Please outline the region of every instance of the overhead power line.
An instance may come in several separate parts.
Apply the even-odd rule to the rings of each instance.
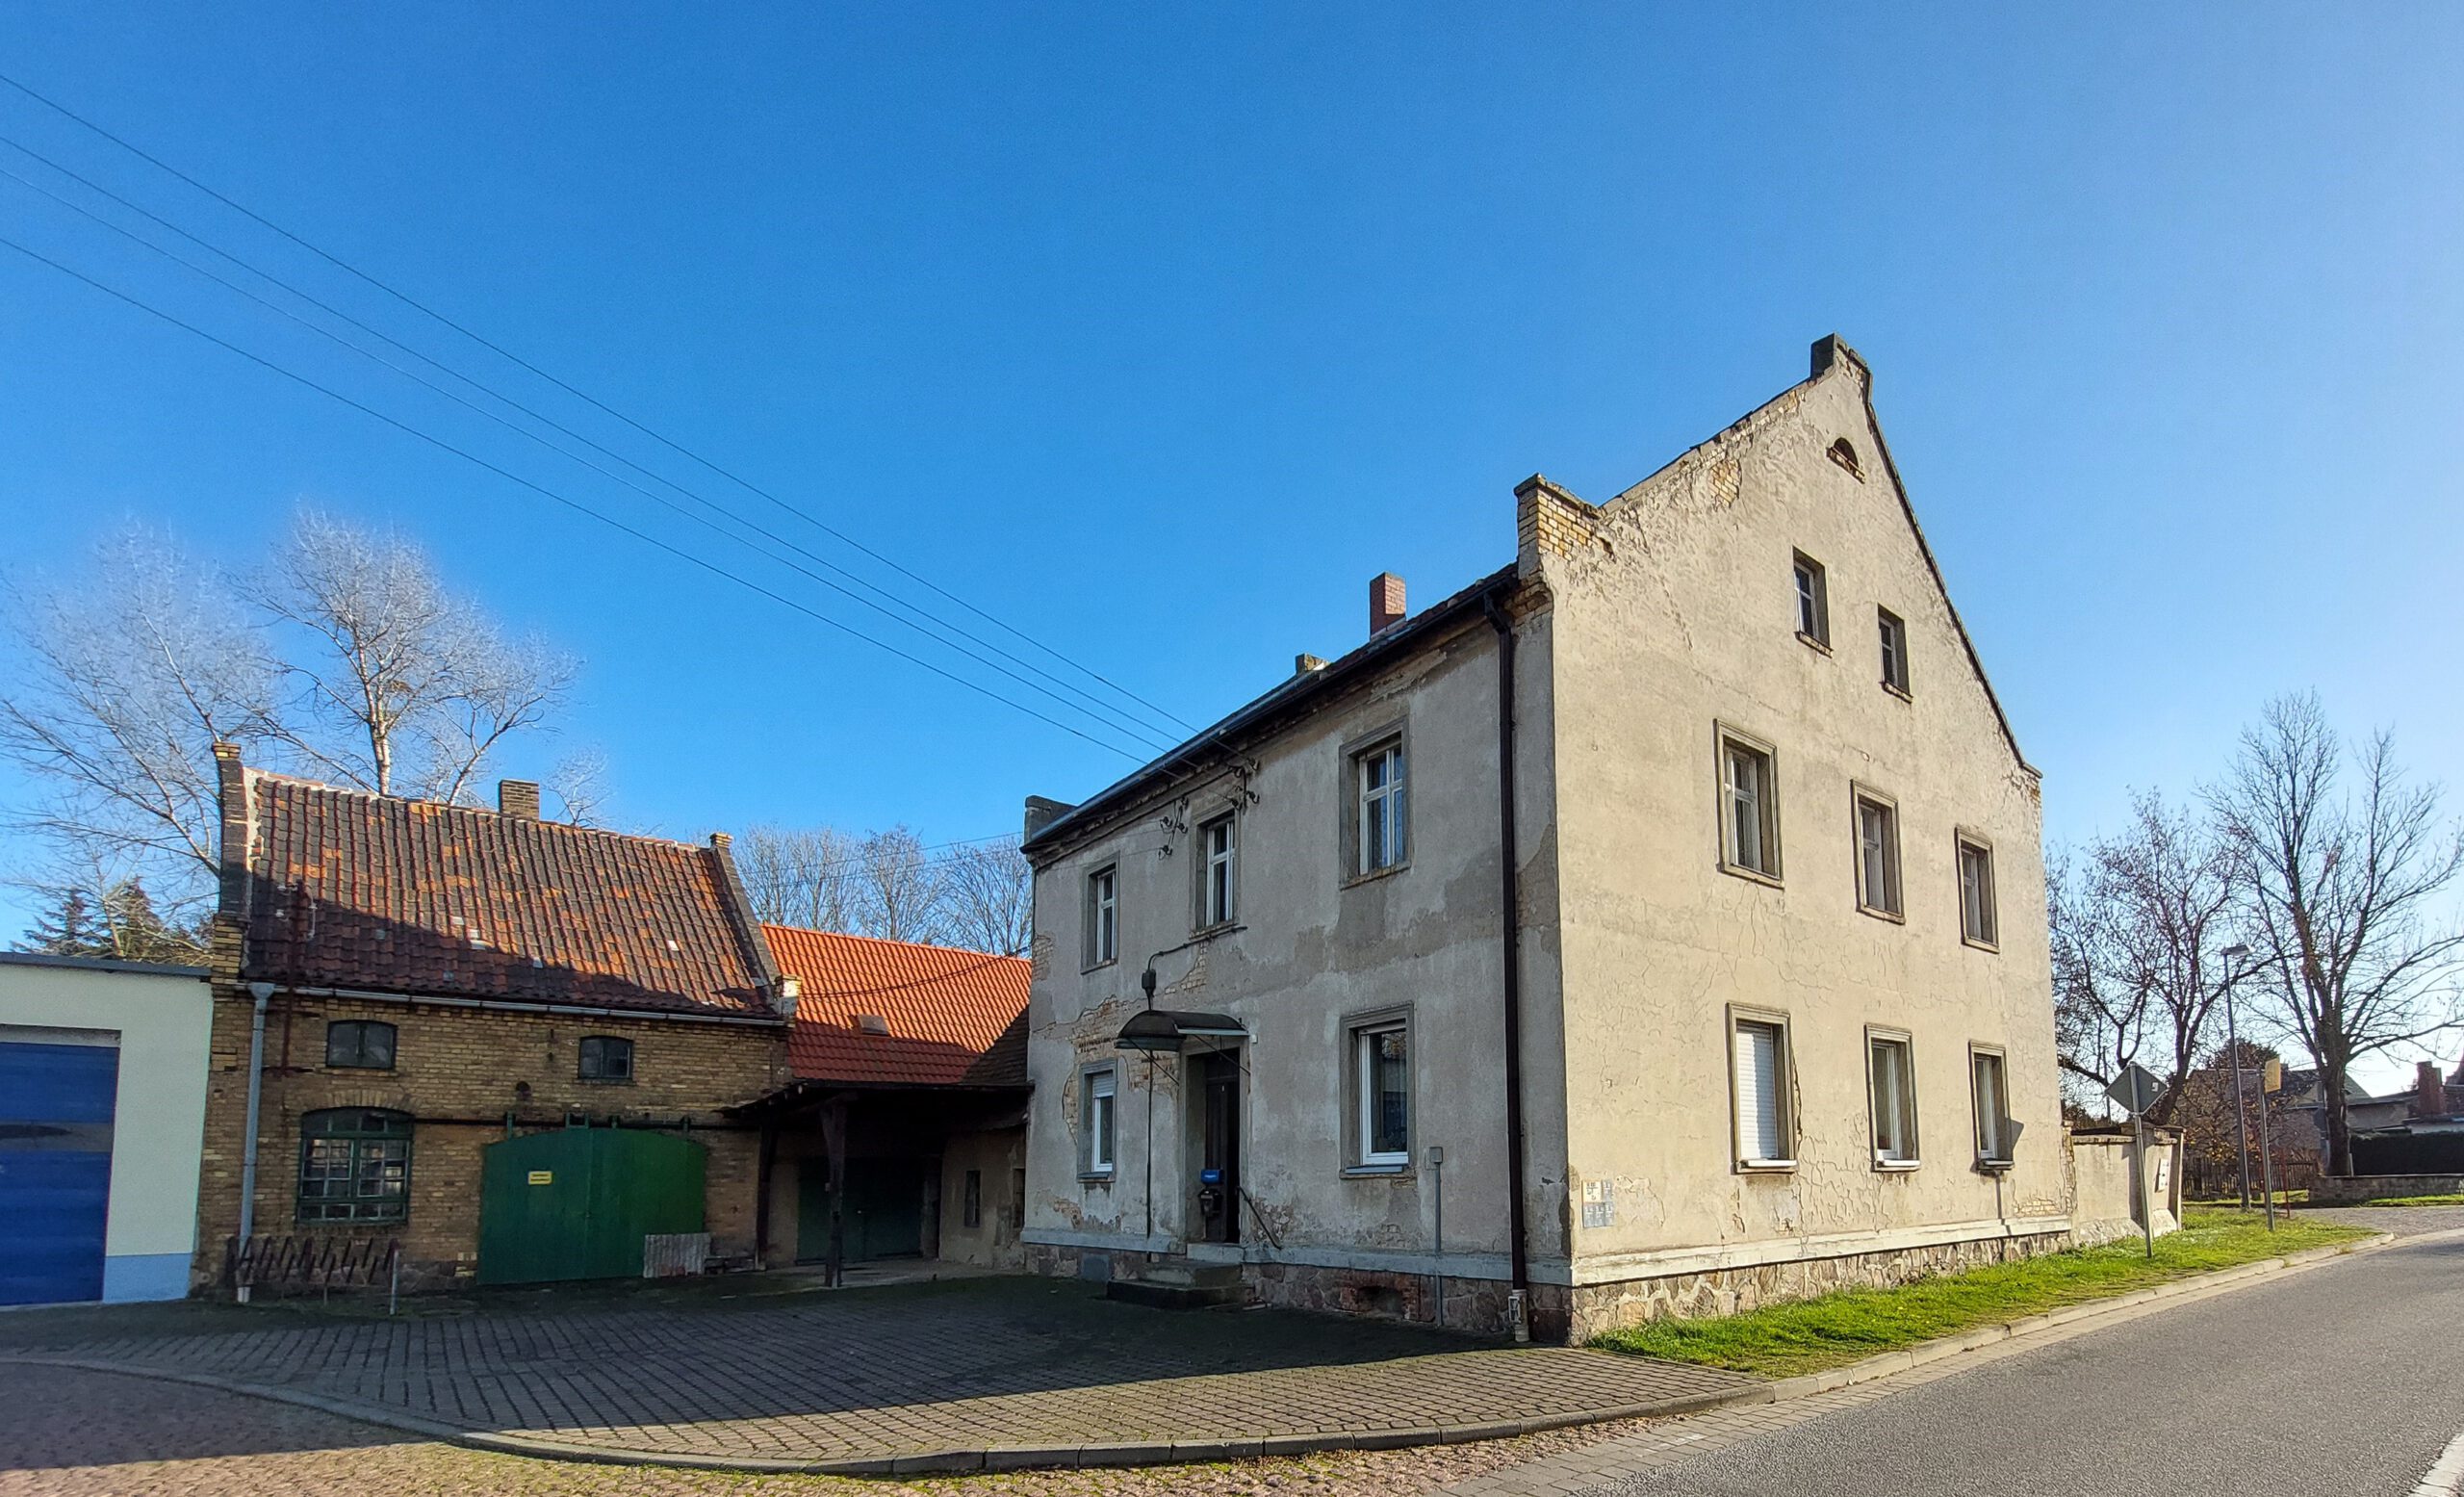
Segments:
[[[1170,748],[1172,739],[1098,698],[829,561],[808,549],[650,469],[372,326],[12,139],[0,135],[0,142],[250,273],[556,431],[672,489],[704,507],[792,552],[948,632],[985,647],[1075,695],[1074,701],[922,625],[678,505],[630,478],[553,442],[460,394],[114,221],[86,205],[0,166],[0,174],[206,279],[539,445],[631,489],[675,513],[797,572],[900,625],[997,672],[1073,711],[1083,712],[1155,748]]]
[[[298,384],[705,571],[753,591],[974,692],[1137,762],[1142,756],[1045,713],[818,611],[769,587],[661,539],[295,372],[13,240],[0,236],[0,247],[6,247]]]
[[[742,476],[656,430],[278,223],[88,117],[9,75],[0,72],[0,83],[158,168],[348,274],[618,421],[663,447],[757,496],[1139,705],[1188,730],[1194,725],[847,534]]]

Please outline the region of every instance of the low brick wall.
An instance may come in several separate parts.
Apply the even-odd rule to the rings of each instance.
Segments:
[[[2370,1200],[2430,1195],[2464,1194],[2464,1174],[2405,1174],[2392,1175],[2323,1176],[2311,1183],[2309,1197],[2312,1205],[2340,1205],[2364,1203]]]

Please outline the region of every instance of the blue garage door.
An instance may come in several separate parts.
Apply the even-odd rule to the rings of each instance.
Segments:
[[[0,1042],[0,1305],[96,1300],[101,1298],[117,1061],[116,1046]]]

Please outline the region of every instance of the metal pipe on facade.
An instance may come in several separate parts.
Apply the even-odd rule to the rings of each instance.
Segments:
[[[1528,1278],[1526,1232],[1519,926],[1519,869],[1516,821],[1515,637],[1512,618],[1494,592],[1483,599],[1483,609],[1498,638],[1499,793],[1502,914],[1502,1007],[1510,1275],[1508,1315],[1516,1341],[1529,1340]]]
[[[240,1209],[238,1226],[238,1261],[244,1261],[253,1228],[266,1025],[270,999],[276,988],[272,983],[259,981],[247,985],[253,1003],[244,1115]],[[236,1286],[236,1300],[248,1303],[251,1286],[243,1281]]]

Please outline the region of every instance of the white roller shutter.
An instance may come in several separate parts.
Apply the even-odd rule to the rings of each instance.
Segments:
[[[1780,1028],[1774,1024],[1741,1020],[1736,1025],[1734,1055],[1740,1145],[1748,1161],[1781,1160],[1786,1157],[1783,1136],[1781,1102]]]

